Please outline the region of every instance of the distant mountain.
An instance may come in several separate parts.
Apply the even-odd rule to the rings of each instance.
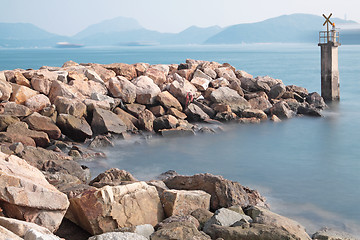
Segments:
[[[75,35],[74,38],[79,39],[81,39],[94,36],[101,34],[106,34],[116,32],[123,32],[137,30],[144,29],[138,22],[137,20],[130,18],[122,17],[118,17],[113,19],[103,21],[99,23],[91,25],[84,30]]]
[[[44,47],[53,46],[59,41],[67,41],[68,38],[47,32],[47,31],[43,30],[32,24],[26,23],[0,23],[0,47]]]
[[[307,14],[293,14],[291,15],[285,15],[269,19],[261,22],[242,24],[234,25],[227,28],[212,37],[211,37],[204,42],[206,44],[228,44],[251,43],[265,43],[280,42],[289,43],[287,42],[296,43],[303,43],[318,42],[318,32],[324,29],[322,25],[324,21],[324,17]],[[344,25],[349,24],[354,24],[355,22],[335,18],[332,19],[335,23]]]

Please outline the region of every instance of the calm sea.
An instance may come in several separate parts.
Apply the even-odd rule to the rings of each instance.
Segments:
[[[334,104],[325,112],[323,118],[297,118],[278,123],[266,122],[259,125],[227,125],[224,132],[214,135],[199,136],[187,138],[167,139],[155,138],[148,140],[139,139],[134,142],[119,142],[117,147],[106,151],[109,159],[88,163],[94,175],[111,167],[116,167],[130,171],[138,178],[146,180],[162,172],[173,169],[182,174],[192,174],[206,172],[222,175],[227,178],[257,189],[267,197],[274,211],[295,219],[305,225],[310,234],[324,226],[331,227],[360,235],[360,92],[360,46],[340,46],[339,51],[339,61],[341,88],[341,100],[339,104]],[[184,62],[186,58],[223,62],[227,62],[254,75],[266,75],[283,80],[286,85],[295,84],[308,88],[310,92],[320,90],[320,50],[317,45],[275,44],[261,45],[141,47],[62,49],[0,49],[0,70],[20,68],[38,68],[44,65],[53,66],[60,66],[66,61],[107,63],[118,62],[132,63],[145,62],[152,64],[162,63],[167,64]]]

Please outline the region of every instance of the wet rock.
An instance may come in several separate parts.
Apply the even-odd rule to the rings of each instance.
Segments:
[[[177,127],[179,128],[173,129],[164,129],[160,131],[161,135],[164,137],[177,137],[194,136],[195,134],[195,133],[192,129]]]
[[[220,87],[212,92],[210,95],[211,102],[218,103],[229,105],[233,112],[235,113],[240,112],[243,110],[250,108],[251,106],[248,102],[235,91],[227,87]]]
[[[121,184],[125,182],[129,183],[138,181],[137,179],[132,176],[132,174],[124,170],[121,170],[116,168],[112,168],[100,174],[89,183],[89,185],[99,188],[100,188],[107,185],[112,186],[123,185]]]
[[[200,121],[204,121],[206,119],[210,118],[202,109],[193,103],[192,103],[186,108],[185,113],[190,121],[198,122]]]
[[[326,105],[323,99],[317,92],[312,92],[314,93],[310,93],[306,98],[306,102],[307,102],[311,105],[312,105],[316,108],[322,109],[326,108]]]
[[[187,118],[187,115],[180,111],[175,108],[171,108],[167,111],[167,115],[168,114],[172,115],[179,119],[182,119],[183,120]]]
[[[156,118],[153,122],[153,127],[156,132],[163,129],[172,129],[177,127],[178,121],[174,116],[170,115],[164,115],[164,116]]]
[[[165,214],[168,217],[175,215],[189,215],[193,211],[199,208],[209,209],[210,205],[210,195],[203,191],[196,191],[174,190],[164,190],[161,196],[161,202],[162,202]]]
[[[138,123],[139,121],[139,128],[143,130],[145,130],[151,132],[154,130],[153,127],[153,123],[155,119],[155,117],[152,113],[152,112],[146,109],[140,113],[139,116]]]
[[[62,133],[63,133],[73,140],[82,142],[87,138],[91,138],[91,137],[93,133],[90,126],[86,121],[84,118],[77,118],[74,116],[67,114],[60,114],[57,119],[57,126],[61,129]]]
[[[15,156],[9,156],[0,152],[0,179],[0,205],[7,217],[33,222],[39,225],[47,228],[51,231],[55,231],[59,226],[64,215],[69,205],[66,195],[60,192],[54,187],[47,182],[43,174],[37,169],[29,165],[26,161]]]
[[[239,205],[243,207],[251,205],[266,205],[265,198],[260,195],[256,190],[252,190],[237,183],[223,178],[223,177],[206,173],[204,174],[198,174],[191,176],[175,176],[171,178],[164,180],[165,184],[171,189],[186,190],[203,190],[211,195],[211,209],[214,210],[224,207],[229,207],[235,205]]]
[[[114,133],[119,134],[126,131],[128,129],[127,128],[124,122],[119,118],[118,118],[116,114],[110,111],[99,108],[95,108],[93,112],[93,116],[91,124],[92,129],[94,134],[100,135],[103,134],[109,133]]]
[[[272,99],[277,99],[281,98],[286,91],[286,87],[285,85],[281,83],[282,84],[278,84],[273,86],[268,94],[269,98]]]
[[[123,102],[128,103],[134,103],[136,98],[136,86],[131,82],[124,77],[119,76],[110,79],[107,85],[109,91],[112,95],[114,97],[120,98]]]
[[[264,224],[272,226],[284,230],[300,239],[311,239],[307,233],[306,232],[304,227],[302,226],[297,222],[291,219],[279,215],[274,213],[267,209],[262,208],[262,207],[253,206],[247,209],[246,210],[246,214],[250,216],[253,219],[254,223]]]
[[[168,109],[173,108],[178,109],[176,110],[182,111],[183,109],[180,103],[172,94],[167,91],[162,91],[164,92],[159,93],[156,99],[161,105]]]
[[[136,102],[142,104],[154,104],[156,96],[161,92],[160,88],[156,85],[152,79],[146,76],[140,76],[132,81],[135,86],[137,87],[136,90]]]
[[[270,107],[270,113],[274,115],[275,115],[281,119],[288,119],[293,117],[294,116],[294,112],[291,110],[290,109],[287,103],[283,101],[278,101],[280,102],[275,103],[271,109]]]
[[[8,126],[7,130],[7,133],[20,135],[25,137],[29,137],[33,139],[35,142],[37,146],[46,147],[49,145],[50,141],[47,134],[44,132],[37,131],[28,129],[28,125],[24,122],[19,122]]]
[[[103,65],[106,69],[114,71],[116,74],[116,76],[123,76],[130,80],[135,79],[133,78],[137,77],[137,73],[135,67],[131,65],[123,63],[112,63],[114,64]]]
[[[166,225],[151,235],[151,239],[154,240],[166,240],[170,239],[175,240],[193,239],[202,240],[208,240],[212,239],[209,236],[202,232],[197,229],[193,224],[185,222],[184,223],[178,222],[175,222],[167,224]]]
[[[31,130],[34,130],[47,133],[50,139],[59,139],[61,135],[61,131],[52,120],[48,117],[43,116],[37,113],[34,113],[24,119],[24,122],[26,122]]]
[[[70,207],[67,216],[71,220],[92,234],[98,234],[113,231],[118,228],[135,226],[145,224],[150,224],[154,226],[163,219],[163,211],[157,191],[155,187],[150,186],[143,182],[137,182],[132,184],[117,186],[106,186],[100,189],[86,191],[74,198],[70,199]]]
[[[297,113],[300,114],[301,114],[309,116],[317,117],[321,117],[323,115],[320,112],[320,110],[316,108],[311,106],[301,105],[297,108]]]

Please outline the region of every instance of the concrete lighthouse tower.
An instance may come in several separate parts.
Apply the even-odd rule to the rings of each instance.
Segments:
[[[326,20],[323,25],[323,26],[327,25],[327,31],[320,31],[319,36],[319,44],[318,44],[321,48],[321,94],[325,101],[331,101],[340,100],[340,85],[339,80],[338,57],[338,47],[341,45],[339,41],[339,33],[335,29],[335,24],[330,21],[331,13],[328,18],[323,14]],[[333,27],[329,31],[329,25]]]

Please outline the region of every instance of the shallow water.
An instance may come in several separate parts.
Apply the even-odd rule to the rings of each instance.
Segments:
[[[106,150],[109,159],[88,163],[94,175],[113,166],[130,171],[138,178],[146,180],[162,172],[173,169],[182,174],[192,174],[206,172],[222,175],[227,178],[257,189],[267,197],[274,211],[293,218],[305,225],[309,232],[313,232],[325,225],[360,235],[360,163],[359,108],[360,46],[340,46],[339,51],[339,61],[341,88],[341,103],[331,105],[322,118],[296,118],[278,123],[267,122],[257,125],[225,125],[225,131],[214,135],[200,135],[195,137],[168,139],[155,137],[146,141],[138,138],[135,142],[120,141],[115,148]],[[266,44],[262,45],[143,47],[64,49],[14,49],[10,50],[0,49],[0,69],[29,68],[38,68],[43,65],[58,66],[70,59],[77,62],[96,62],[100,63],[123,62],[129,63],[146,62],[153,64],[162,63],[182,63],[187,58],[227,62],[254,75],[268,75],[281,79],[286,85],[294,84],[308,88],[310,92],[320,90],[320,51],[318,46],[298,45]]]

